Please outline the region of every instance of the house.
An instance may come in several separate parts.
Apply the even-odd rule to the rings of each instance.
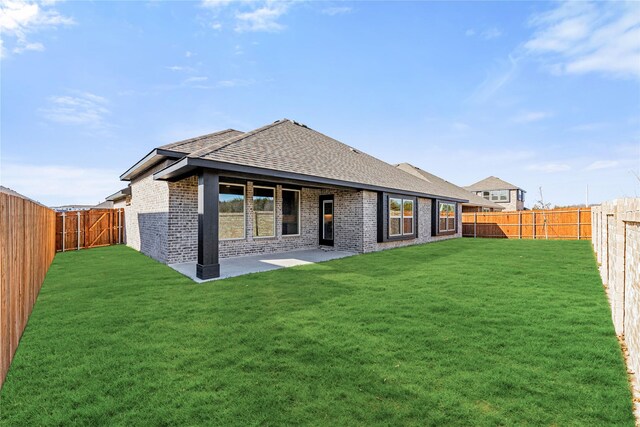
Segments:
[[[522,189],[499,178],[491,176],[464,188],[476,195],[503,206],[506,211],[517,211],[524,210],[524,195],[526,192]]]
[[[468,202],[462,203],[462,212],[491,212],[504,210],[504,206],[497,204],[455,185],[441,178],[408,163],[402,163],[395,166],[402,170],[441,188],[448,194],[455,195],[460,198],[468,198]]]
[[[110,202],[112,208],[123,208],[129,204],[131,200],[131,187],[126,187],[110,195],[105,198],[105,202]]]
[[[121,175],[121,179],[130,182],[130,200],[125,207],[127,245],[167,264],[196,262],[196,276],[201,279],[216,278],[220,273],[219,260],[223,258],[306,249],[324,248],[363,253],[461,236],[461,203],[468,203],[468,196],[450,192],[448,188],[424,180],[294,121],[284,119],[245,133],[230,129],[157,147]]]
[[[62,206],[49,207],[53,210],[57,212],[82,211],[91,209],[95,206],[91,205],[60,205]]]

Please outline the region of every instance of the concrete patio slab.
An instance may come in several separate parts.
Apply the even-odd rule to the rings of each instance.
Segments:
[[[222,279],[247,274],[321,262],[356,255],[354,252],[322,249],[314,249],[277,253],[220,259],[220,267],[221,277],[214,279],[202,280],[196,277],[196,262],[191,262],[184,263],[168,264],[171,268],[199,283]]]

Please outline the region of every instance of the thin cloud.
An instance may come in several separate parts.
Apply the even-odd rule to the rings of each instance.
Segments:
[[[555,163],[551,162],[551,163],[534,164],[527,166],[527,170],[536,172],[549,173],[554,173],[566,171],[570,170],[571,166],[567,164],[563,163]]]
[[[105,98],[88,92],[80,92],[73,95],[59,96],[53,96],[48,99],[48,106],[39,110],[45,119],[55,123],[71,125],[82,125],[94,128],[100,128],[105,126],[105,118],[111,113],[107,106],[109,101]]]
[[[518,69],[518,64],[519,60],[515,57],[509,54],[508,61],[502,61],[474,91],[467,101],[476,102],[484,102],[491,98],[513,79]]]
[[[60,26],[68,26],[76,23],[72,18],[61,15],[56,9],[52,7],[53,3],[49,2],[35,3],[22,0],[2,0],[0,3],[0,31],[6,39],[3,41],[1,51],[3,56],[7,55],[5,43],[7,37],[12,39],[13,43],[13,47],[9,48],[14,53],[19,54],[28,51],[40,51],[44,50],[44,45],[39,42],[33,42],[28,39],[29,35],[40,31],[46,29],[56,28]]]
[[[494,27],[487,29],[482,32],[481,35],[485,40],[491,40],[499,37],[502,35],[502,31],[495,27]]]
[[[330,7],[322,9],[321,13],[325,15],[332,16],[351,13],[354,10],[350,7],[343,6],[341,7]]]
[[[191,72],[195,71],[192,67],[186,66],[181,66],[176,65],[172,66],[166,66],[165,68],[172,71],[177,72]]]
[[[534,15],[529,22],[536,30],[532,38],[525,43],[524,48],[530,53],[538,56],[547,64],[547,68],[552,72],[560,74],[583,74],[595,72],[605,74],[612,77],[633,78],[640,78],[640,3],[606,2],[601,3],[567,2],[546,13]]]
[[[50,206],[65,204],[92,204],[101,202],[107,196],[123,186],[118,177],[121,171],[98,168],[84,168],[75,166],[22,164],[4,163],[2,171],[2,184]]]
[[[512,121],[515,123],[530,123],[539,121],[548,118],[552,116],[552,114],[548,112],[536,111],[532,111],[530,112],[526,112],[519,115],[513,118]]]
[[[289,4],[284,2],[267,2],[261,7],[249,12],[236,13],[237,24],[235,28],[235,32],[278,32],[283,30],[285,26],[277,21],[289,10]]]
[[[619,161],[613,160],[600,160],[592,163],[585,168],[585,170],[589,171],[605,169],[611,168],[615,167],[619,165]]]

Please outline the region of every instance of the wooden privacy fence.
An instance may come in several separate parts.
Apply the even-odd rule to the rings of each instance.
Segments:
[[[0,388],[3,383],[21,337],[49,267],[55,255],[55,221],[56,215],[54,211],[24,198],[0,192]]]
[[[125,243],[125,238],[124,217],[125,213],[123,208],[115,209],[93,209],[81,211],[58,212],[56,216],[56,251],[63,251],[83,249]]]
[[[462,213],[463,237],[478,237],[524,239],[545,239],[570,240],[591,239],[591,208],[566,208],[550,210],[537,210],[502,212],[490,212]]]

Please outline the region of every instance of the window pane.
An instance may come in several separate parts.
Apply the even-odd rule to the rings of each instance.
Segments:
[[[412,217],[413,215],[413,201],[411,200],[405,200],[403,201],[404,207],[404,216],[407,217]]]
[[[389,234],[390,236],[399,235],[401,234],[401,218],[390,218],[389,221]]]
[[[219,187],[219,239],[239,239],[245,237],[245,219],[244,186],[221,184]]]
[[[273,237],[275,233],[275,189],[271,188],[258,188],[254,188],[253,204],[254,216],[253,233],[255,237]]]
[[[299,234],[299,201],[300,193],[297,191],[292,191],[282,190],[282,235],[294,235]]]
[[[401,215],[401,211],[402,199],[390,198],[389,201],[389,216],[392,217],[400,217]]]
[[[333,200],[324,200],[323,203],[323,239],[328,240],[333,240]]]
[[[449,218],[448,219],[448,230],[450,231],[454,231],[455,229],[455,218],[453,217]]]
[[[413,234],[413,218],[411,217],[407,218],[405,218],[403,219],[404,223],[404,227],[403,234],[408,235]]]

